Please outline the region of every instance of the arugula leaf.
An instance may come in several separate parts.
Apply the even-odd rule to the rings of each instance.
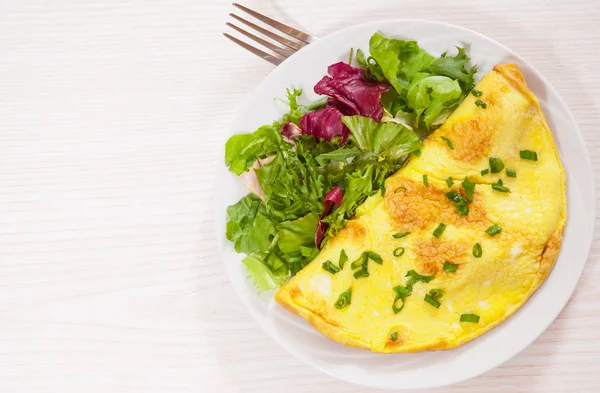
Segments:
[[[425,69],[433,62],[435,58],[419,47],[416,41],[408,41],[386,38],[376,32],[371,38],[369,44],[370,54],[381,68],[383,74],[397,92],[401,93],[407,89],[413,77],[416,73]]]
[[[443,53],[440,57],[430,64],[428,70],[433,74],[446,76],[459,81],[461,85],[462,90],[466,92],[471,90],[474,85],[474,75],[477,71],[477,67],[466,68],[466,64],[471,60],[466,54],[466,49],[457,46],[458,53],[455,57],[447,56],[447,53]]]
[[[462,91],[459,83],[451,78],[443,76],[426,76],[426,74],[420,74],[420,77],[415,79],[410,85],[407,93],[408,105],[415,111],[416,117],[415,121],[418,126],[422,115],[425,126],[429,129],[434,121],[444,109],[456,105],[462,97]]]
[[[302,89],[294,89],[290,91],[290,89],[286,88],[286,93],[288,101],[289,108],[289,112],[284,115],[282,123],[292,122],[297,125],[301,124],[300,123],[300,119],[304,113],[301,109],[301,105],[298,104],[297,99],[302,93]]]
[[[361,165],[361,168],[347,175],[343,185],[344,195],[341,206],[332,212],[329,216],[325,217],[322,221],[329,224],[328,234],[335,233],[344,226],[345,222],[355,214],[356,210],[368,196],[373,195],[373,175],[376,164],[372,163],[370,164]]]
[[[274,271],[266,265],[265,256],[261,253],[254,253],[244,258],[242,262],[246,267],[249,274],[249,278],[252,278],[255,286],[260,293],[264,291],[279,288],[285,281],[287,277],[287,269],[284,270],[280,269]],[[269,256],[269,258],[277,258],[273,256]]]
[[[282,252],[287,253],[298,251],[301,246],[307,247],[314,246],[314,235],[319,218],[317,213],[314,212],[293,221],[284,221],[277,225],[279,239],[277,244]]]
[[[352,133],[352,138],[363,152],[367,152],[392,160],[398,159],[413,151],[417,150],[423,145],[419,137],[412,131],[400,124],[391,122],[379,123],[370,118],[359,116],[344,116],[341,121],[349,128]]]

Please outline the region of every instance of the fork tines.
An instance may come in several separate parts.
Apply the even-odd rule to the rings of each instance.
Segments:
[[[300,49],[316,39],[315,37],[270,18],[237,3],[233,3],[233,5],[259,21],[285,34],[293,39],[289,39],[283,36],[256,24],[233,13],[228,14],[234,19],[250,27],[250,31],[246,30],[228,21],[226,25],[249,38],[263,47],[273,52],[268,53],[249,44],[227,33],[223,33],[227,38],[258,56],[276,65],[280,64],[284,60]],[[251,32],[259,33],[266,38],[284,45],[282,46],[278,45],[273,42],[256,35]]]

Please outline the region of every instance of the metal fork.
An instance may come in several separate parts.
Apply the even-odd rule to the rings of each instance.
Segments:
[[[223,33],[226,37],[254,54],[270,62],[275,65],[278,65],[294,53],[310,43],[315,41],[317,38],[309,34],[296,29],[268,17],[237,3],[233,3],[233,5],[256,19],[294,39],[293,41],[289,39],[264,28],[256,24],[233,13],[228,14],[234,19],[248,26],[252,29],[266,37],[284,45],[283,47],[266,40],[229,22],[226,25],[266,48],[272,51],[272,53],[268,53],[249,44],[227,33]]]

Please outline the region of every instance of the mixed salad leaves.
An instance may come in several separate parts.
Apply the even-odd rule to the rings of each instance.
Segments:
[[[302,90],[287,90],[288,111],[282,119],[261,127],[251,134],[235,134],[226,143],[225,161],[230,171],[241,177],[252,192],[228,208],[227,238],[233,242],[236,251],[248,255],[242,260],[259,291],[277,288],[312,260],[329,237],[342,228],[366,198],[378,192],[385,193],[385,180],[407,163],[411,152],[416,154],[422,145],[421,140],[441,124],[473,87],[476,68],[468,66],[469,58],[462,47],[454,57],[445,53],[436,58],[420,48],[416,42],[387,38],[376,32],[370,39],[368,57],[359,49],[356,54],[357,67],[341,62],[328,66],[328,74],[315,85],[314,91],[325,98],[307,106],[297,102]]]

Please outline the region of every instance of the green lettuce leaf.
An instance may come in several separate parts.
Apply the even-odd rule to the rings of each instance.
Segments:
[[[315,212],[314,212],[293,221],[285,221],[277,225],[278,245],[280,250],[285,253],[300,251],[302,247],[308,247],[315,246],[315,232],[319,219],[319,215]]]
[[[420,74],[420,77],[416,78],[410,85],[407,96],[408,98],[408,104],[415,112],[417,125],[421,120],[421,116],[423,116],[423,122],[428,129],[432,124],[444,109],[452,107],[458,103],[462,96],[462,91],[459,82],[448,77],[442,76],[426,76],[426,74]]]
[[[267,251],[269,248],[273,239],[277,232],[274,224],[264,213],[264,208],[259,197],[253,194],[249,194],[235,204],[228,207],[227,210],[228,219],[226,231],[226,235],[227,239],[233,242],[236,252],[240,252],[249,254],[255,251]]]
[[[334,150],[330,152],[321,154],[316,157],[317,162],[321,165],[325,165],[329,161],[334,161],[345,162],[349,158],[355,157],[360,155],[361,151],[356,147],[352,147],[350,148],[341,148]]]
[[[257,159],[275,153],[280,143],[279,129],[272,125],[268,125],[261,127],[251,134],[238,134],[234,135],[227,140],[225,147],[225,162],[230,171],[238,175],[248,170]]]
[[[416,41],[407,41],[387,38],[376,32],[371,38],[369,44],[369,50],[371,55],[381,69],[385,77],[398,93],[402,94],[403,91],[407,89],[415,74],[426,69],[435,59],[435,58],[419,47]]]
[[[260,293],[267,290],[277,289],[284,283],[287,277],[287,269],[280,269],[272,270],[268,265],[268,259],[278,259],[274,256],[270,256],[265,259],[265,255],[261,253],[254,253],[244,258],[242,262],[247,268],[249,275],[258,291]],[[279,259],[279,263],[283,266],[283,264]]]
[[[342,122],[352,131],[352,138],[363,152],[369,152],[373,154],[393,161],[398,159],[413,151],[418,150],[422,145],[420,138],[412,131],[401,124],[393,122],[386,122],[378,123],[370,118],[359,116],[342,116]]]

